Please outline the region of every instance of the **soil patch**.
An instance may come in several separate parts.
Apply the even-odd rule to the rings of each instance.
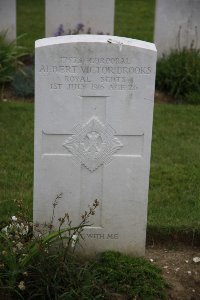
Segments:
[[[169,285],[167,290],[168,294],[168,300],[200,300],[200,262],[194,262],[195,258],[200,258],[200,248],[194,247],[189,247],[180,245],[173,249],[162,247],[164,246],[153,245],[155,246],[148,246],[146,250],[146,258],[150,260],[154,264],[158,266],[162,269],[162,273],[164,277]]]

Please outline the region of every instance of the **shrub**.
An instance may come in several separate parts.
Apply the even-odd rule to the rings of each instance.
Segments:
[[[23,65],[22,60],[21,62],[20,58],[25,55],[25,50],[22,46],[18,46],[16,41],[10,41],[12,42],[7,41],[6,36],[6,32],[3,33],[0,33],[0,84],[4,84],[4,83],[12,81],[14,75],[16,71],[16,70],[20,70]]]
[[[9,299],[27,299],[31,298],[38,299],[58,299],[58,295],[62,295],[67,290],[73,290],[78,274],[84,270],[73,254],[77,243],[82,236],[81,234],[85,226],[88,226],[89,219],[90,215],[94,215],[99,202],[95,200],[92,206],[81,216],[81,220],[78,226],[73,227],[68,214],[65,214],[64,217],[59,219],[59,228],[55,229],[53,225],[54,221],[54,213],[61,195],[58,195],[53,204],[52,218],[49,224],[32,224],[26,217],[27,213],[23,206],[21,201],[17,201],[17,205],[20,209],[18,216],[12,216],[7,226],[3,227],[0,233],[0,299],[6,297]]]
[[[172,51],[168,56],[164,56],[157,62],[156,88],[162,91],[166,92],[175,98],[179,102],[189,103],[194,104],[200,104],[200,50],[192,48],[188,49],[184,48],[186,49]]]
[[[13,87],[14,91],[17,96],[28,97],[33,97],[34,95],[34,70],[32,66],[24,66],[22,70],[18,70],[15,74],[12,82],[11,85]]]

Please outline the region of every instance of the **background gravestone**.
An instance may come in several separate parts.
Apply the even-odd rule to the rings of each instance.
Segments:
[[[0,0],[0,32],[8,31],[7,32],[7,36],[6,34],[7,40],[11,41],[15,39],[16,39],[16,0]]]
[[[180,49],[184,47],[190,48],[192,44],[196,48],[200,47],[200,0],[157,0],[156,7],[155,29],[154,36],[154,41],[156,45],[158,52],[158,56],[162,56],[163,53],[168,54],[171,49]]]
[[[50,222],[52,214],[52,203],[58,194],[63,193],[63,197],[57,206],[55,220],[63,216],[65,212],[69,213],[74,225],[80,223],[80,216],[96,198],[101,204],[92,220],[92,227],[86,229],[84,233],[87,253],[109,249],[142,255],[145,249],[146,226],[151,142],[154,99],[155,67],[156,63],[156,50],[153,44],[125,38],[87,35],[79,35],[44,39],[36,41],[36,69],[35,118],[35,164],[34,193],[34,221],[39,223]]]
[[[55,34],[58,30],[59,26],[62,24],[66,35],[68,30],[72,30],[76,29],[78,24],[83,24],[85,32],[91,27],[91,33],[96,34],[100,32],[104,34],[113,34],[114,30],[114,13],[115,9],[114,5],[116,0],[46,0],[46,37],[55,36]]]

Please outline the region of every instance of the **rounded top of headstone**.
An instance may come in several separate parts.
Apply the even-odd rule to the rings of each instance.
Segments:
[[[35,48],[36,48],[55,45],[59,44],[78,43],[100,43],[117,45],[121,47],[124,45],[127,46],[132,46],[146,49],[151,50],[156,52],[156,49],[155,44],[139,40],[128,38],[115,36],[105,35],[92,35],[90,34],[86,35],[80,34],[82,35],[70,35],[54,37],[47,38],[36,40],[35,44]]]

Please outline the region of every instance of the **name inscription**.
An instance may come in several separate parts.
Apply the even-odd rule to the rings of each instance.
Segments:
[[[86,237],[92,239],[97,239],[97,240],[101,239],[106,240],[111,240],[109,239],[114,240],[119,239],[119,235],[117,234],[110,233],[108,234],[101,233],[103,234],[97,233],[99,234],[95,233],[97,234],[86,234]]]
[[[40,65],[39,72],[42,76],[49,76],[48,82],[50,90],[59,90],[63,89],[70,90],[81,90],[85,89],[98,90],[116,90],[121,91],[126,90],[135,91],[138,89],[137,78],[143,76],[147,76],[152,73],[151,66],[140,66],[131,64],[131,63],[128,57],[120,58],[115,58],[111,57],[107,58],[99,57],[88,58],[74,57],[60,57],[57,64],[48,65],[46,64]]]

